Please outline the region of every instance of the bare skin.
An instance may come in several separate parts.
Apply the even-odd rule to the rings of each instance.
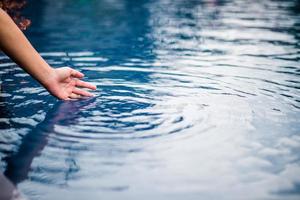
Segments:
[[[47,89],[49,93],[61,100],[66,100],[77,99],[85,96],[88,97],[93,96],[93,94],[87,91],[83,90],[85,88],[95,90],[96,86],[86,82],[80,80],[85,75],[80,72],[68,67],[57,68],[57,69],[50,67],[47,62],[43,59],[30,43],[22,32],[8,15],[0,8],[0,49],[6,54],[24,70],[37,80],[39,83]]]

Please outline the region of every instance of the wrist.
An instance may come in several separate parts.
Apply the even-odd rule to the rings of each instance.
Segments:
[[[46,63],[44,63],[46,64],[40,67],[39,77],[37,77],[38,81],[46,88],[48,88],[55,83],[56,77],[55,69],[51,67]]]

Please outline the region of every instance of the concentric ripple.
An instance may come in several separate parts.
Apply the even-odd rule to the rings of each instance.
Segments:
[[[185,1],[181,0],[143,1],[81,1],[77,4],[64,0],[58,2],[46,0],[46,4],[40,5],[29,1],[27,11],[32,20],[32,26],[26,34],[52,67],[70,66],[85,73],[85,80],[97,85],[95,97],[76,101],[58,101],[3,54],[0,58],[0,145],[1,171],[30,199],[121,199],[232,199],[299,199],[300,149],[300,93],[299,40],[299,1],[244,1],[240,0],[220,1]]]

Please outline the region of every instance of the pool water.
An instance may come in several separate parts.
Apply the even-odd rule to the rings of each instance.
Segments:
[[[300,10],[300,1],[208,0],[204,1],[166,0],[133,1],[129,0],[82,0],[38,1],[30,0],[23,14],[32,21],[32,26],[24,33],[52,67],[70,66],[86,74],[85,80],[97,85],[94,98],[75,101],[58,101],[3,54],[0,58],[1,87],[0,104],[0,169],[6,177],[14,183],[27,199],[33,200],[128,199],[269,199],[276,200],[300,198]]]

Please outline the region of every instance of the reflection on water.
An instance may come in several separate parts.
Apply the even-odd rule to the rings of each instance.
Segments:
[[[299,1],[185,1],[181,0],[141,1],[70,1],[49,1],[42,5],[29,0],[27,11],[33,25],[26,33],[48,62],[55,67],[69,65],[85,73],[88,80],[99,86],[95,98],[69,102],[58,102],[5,56],[0,57],[1,78],[0,121],[0,155],[2,172],[30,199],[74,199],[92,198],[117,199],[121,197],[131,199],[164,199],[298,199],[300,195],[299,179],[300,169],[300,118],[299,17]]]
[[[71,102],[60,102],[55,105],[52,109],[48,111],[46,116],[44,120],[40,123],[22,138],[21,144],[17,152],[13,155],[5,158],[7,164],[5,174],[14,184],[17,184],[28,178],[28,174],[33,160],[44,148],[48,143],[48,139],[53,132],[55,132],[56,127],[60,124],[62,124],[70,126],[77,123],[77,116],[82,109],[87,109],[91,104],[94,99],[90,99],[88,100],[77,101]],[[65,145],[72,146],[73,141]],[[70,168],[66,174],[71,173]],[[56,147],[61,147],[55,142]]]

